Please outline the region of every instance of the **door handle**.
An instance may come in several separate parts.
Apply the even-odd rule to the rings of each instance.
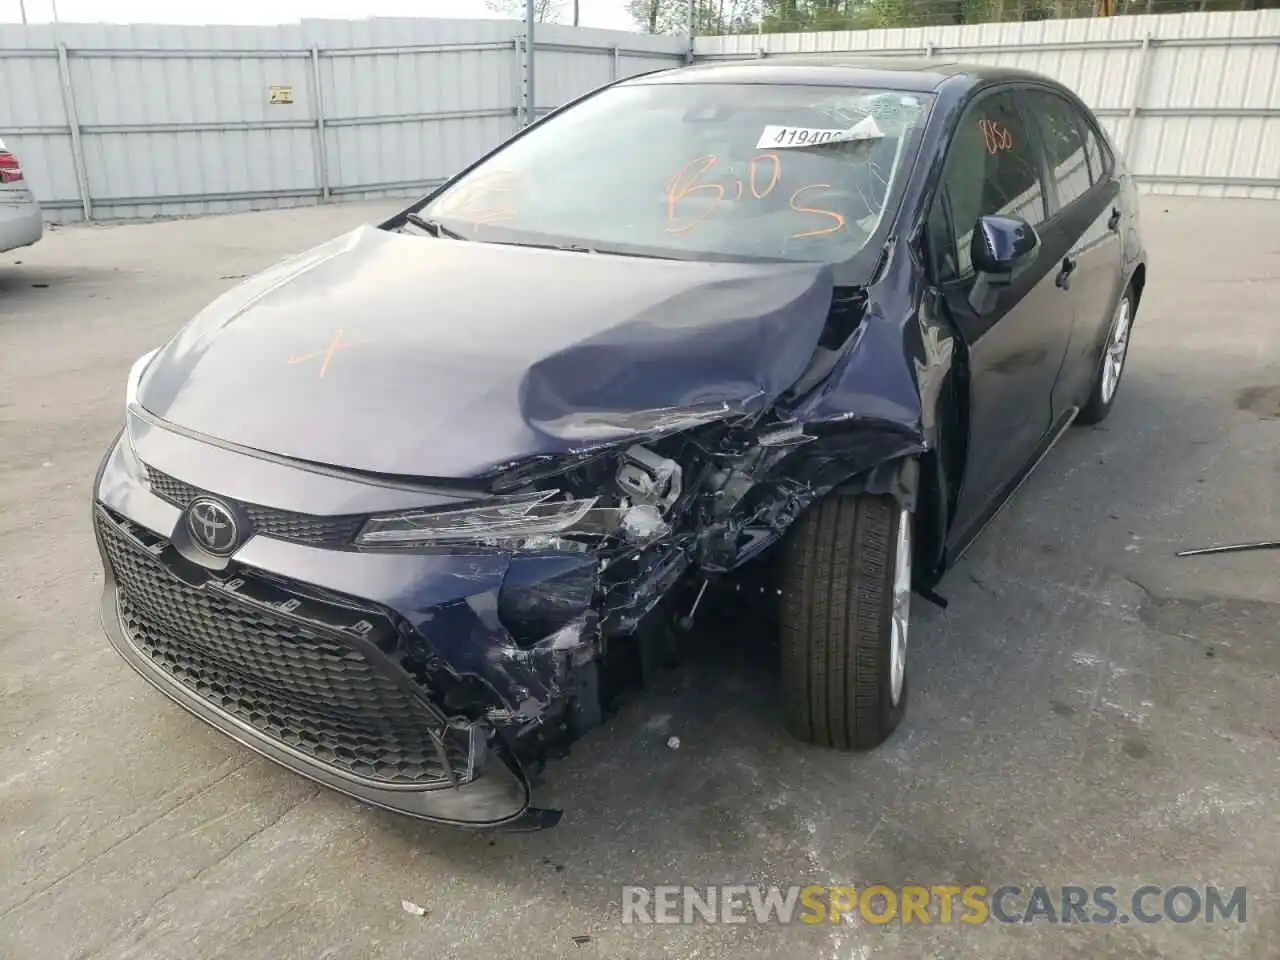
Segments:
[[[1119,209],[1113,207],[1107,226],[1109,230],[1114,232],[1118,230],[1122,214]]]
[[[1066,255],[1062,261],[1060,270],[1055,280],[1056,285],[1063,290],[1069,289],[1070,277],[1077,265],[1077,261]]]

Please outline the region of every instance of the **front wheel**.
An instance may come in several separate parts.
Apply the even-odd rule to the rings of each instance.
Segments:
[[[803,741],[839,749],[872,749],[889,737],[905,715],[907,695],[906,660],[911,594],[912,516],[891,496],[865,495],[830,495],[802,516],[789,539],[783,560],[780,621],[784,696],[788,727]]]
[[[1133,297],[1131,288],[1126,290],[1117,307],[1110,326],[1099,369],[1088,400],[1077,416],[1076,423],[1080,425],[1094,425],[1102,422],[1111,412],[1126,362],[1133,317]]]

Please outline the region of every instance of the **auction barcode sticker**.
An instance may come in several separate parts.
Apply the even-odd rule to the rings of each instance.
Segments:
[[[756,146],[760,149],[768,148],[809,146],[833,141],[846,131],[838,129],[805,128],[770,125],[765,127]]]
[[[883,138],[884,134],[872,117],[867,117],[851,127],[842,129],[794,127],[790,126],[770,125],[764,128],[756,145],[756,149],[770,149],[807,147],[831,143],[838,143]]]

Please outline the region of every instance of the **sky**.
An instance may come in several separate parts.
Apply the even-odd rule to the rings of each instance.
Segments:
[[[58,19],[65,23],[80,22],[204,24],[276,24],[316,18],[343,19],[404,16],[443,17],[458,19],[489,18],[497,16],[487,9],[485,0],[308,0],[56,0]],[[580,0],[580,26],[628,30],[636,28],[625,8],[625,0]],[[23,5],[29,23],[51,22],[54,0],[0,0],[0,22],[20,22]]]

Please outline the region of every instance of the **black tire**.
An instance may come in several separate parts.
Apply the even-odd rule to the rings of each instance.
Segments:
[[[785,712],[789,729],[802,741],[843,750],[873,749],[890,736],[905,715],[907,696],[905,668],[897,702],[893,701],[891,675],[895,567],[900,522],[907,522],[906,554],[910,554],[910,519],[893,496],[831,496],[819,502],[796,523],[782,557],[780,631]]]
[[[1132,288],[1128,288],[1119,301],[1108,328],[1094,382],[1087,401],[1076,417],[1075,424],[1083,426],[1097,425],[1105,420],[1113,408],[1127,362],[1127,354],[1133,319],[1135,305]],[[1117,329],[1123,320],[1126,329],[1124,346],[1121,354],[1119,371],[1109,393],[1106,385],[1108,358],[1111,354]]]

